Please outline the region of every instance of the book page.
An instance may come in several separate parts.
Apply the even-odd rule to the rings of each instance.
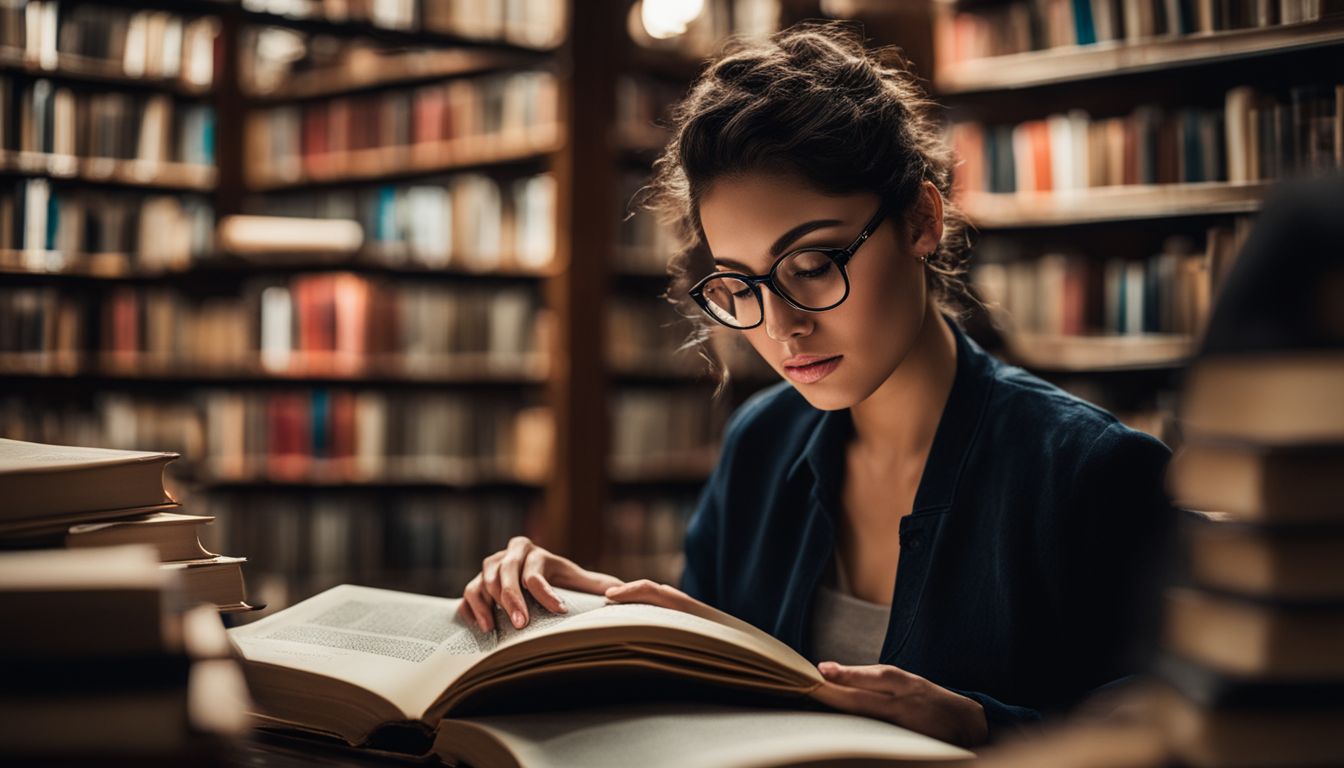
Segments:
[[[254,623],[230,629],[230,639],[246,660],[302,670],[340,680],[376,693],[399,707],[408,719],[419,719],[427,707],[459,674],[496,647],[497,638],[462,620],[457,613],[460,598],[441,598],[343,584]]]
[[[707,606],[697,604],[695,614],[644,604],[608,603],[603,596],[589,595],[556,589],[570,605],[583,599],[585,607],[591,605],[593,600],[600,600],[602,604],[580,612],[571,609],[572,616],[565,616],[565,621],[543,620],[534,628],[530,625],[521,632],[507,634],[501,638],[500,648],[563,633],[588,631],[598,628],[640,627],[658,627],[687,632],[738,648],[743,648],[818,684],[822,682],[820,674],[812,664],[780,640],[745,622]]]
[[[0,473],[41,471],[113,463],[126,463],[155,460],[178,455],[173,453],[136,451],[76,446],[54,445],[0,438]]]
[[[496,744],[504,746],[518,764],[535,768],[582,766],[586,768],[684,768],[752,768],[758,766],[873,764],[879,761],[968,765],[975,755],[965,750],[881,721],[841,713],[732,707],[695,703],[668,703],[545,713],[445,720],[439,728],[434,751],[470,764],[504,764]]]

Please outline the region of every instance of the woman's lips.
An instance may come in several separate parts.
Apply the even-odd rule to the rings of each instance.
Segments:
[[[812,362],[801,365],[785,365],[784,369],[787,376],[795,382],[810,384],[818,382],[832,372],[840,363],[843,356],[837,355],[826,358],[820,358]]]

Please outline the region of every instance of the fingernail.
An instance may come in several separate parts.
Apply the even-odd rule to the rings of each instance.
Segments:
[[[482,632],[488,633],[490,630],[489,628],[483,619],[478,619],[477,622]]]
[[[838,666],[833,662],[821,662],[818,666],[819,671],[824,675],[829,675],[838,672]]]
[[[553,600],[558,604],[559,612],[564,613],[568,611],[568,607],[565,601],[557,594],[553,591],[549,591],[549,594]]]
[[[512,621],[516,628],[522,628],[525,622],[525,617],[521,611],[514,611],[511,615]]]

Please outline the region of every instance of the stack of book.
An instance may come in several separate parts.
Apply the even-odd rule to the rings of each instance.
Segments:
[[[1171,698],[1172,741],[1185,759],[1200,764],[1338,763],[1344,756],[1338,734],[1344,715],[1339,696],[1344,684],[1344,572],[1344,523],[1338,503],[1344,491],[1344,411],[1338,394],[1344,391],[1344,356],[1337,352],[1204,360],[1196,364],[1187,387],[1183,418],[1187,443],[1173,463],[1169,480],[1178,504],[1191,510],[1185,519],[1187,583],[1168,590],[1166,648],[1160,671],[1180,694]]]
[[[213,605],[221,612],[253,610],[247,603],[241,566],[245,558],[221,556],[206,551],[199,542],[198,529],[213,518],[176,513],[180,505],[163,487],[164,465],[178,457],[176,453],[131,451],[41,444],[0,438],[0,484],[7,501],[0,515],[0,547],[11,549],[58,548],[77,550],[123,544],[142,544],[158,555],[159,570],[172,575],[188,601]]]
[[[7,765],[97,764],[102,765],[222,765],[229,759],[234,742],[248,727],[249,696],[238,663],[230,658],[227,638],[216,611],[207,605],[184,609],[174,573],[159,568],[152,546],[132,545],[91,549],[26,551],[0,554],[0,608],[8,619],[0,625],[0,673],[6,681],[0,693],[0,763]],[[81,483],[84,488],[105,487],[114,494],[120,489],[111,483]]]

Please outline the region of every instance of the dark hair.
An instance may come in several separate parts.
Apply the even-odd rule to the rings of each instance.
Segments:
[[[729,372],[703,348],[712,324],[686,294],[693,283],[713,269],[699,218],[699,200],[711,183],[725,176],[749,171],[782,170],[795,173],[826,193],[875,192],[895,215],[908,215],[923,181],[932,182],[944,197],[944,233],[937,251],[929,257],[925,274],[931,293],[941,310],[952,315],[969,304],[964,276],[967,247],[966,220],[950,199],[954,160],[931,102],[896,49],[867,50],[859,33],[841,22],[806,22],[777,33],[766,40],[733,40],[710,64],[671,113],[673,138],[654,164],[654,177],[637,198],[638,206],[655,213],[679,239],[679,249],[668,262],[670,285],[665,296],[695,327],[686,346],[698,347],[723,386]]]

